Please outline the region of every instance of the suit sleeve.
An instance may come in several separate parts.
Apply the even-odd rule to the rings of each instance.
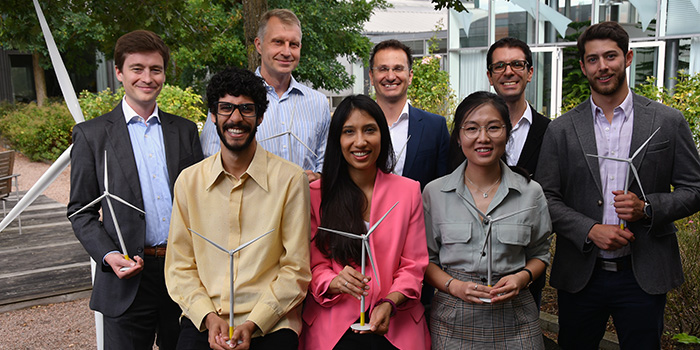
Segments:
[[[439,126],[440,130],[439,137],[439,146],[436,178],[444,176],[448,173],[448,165],[449,147],[450,137],[448,129],[444,118],[439,118],[441,122]]]

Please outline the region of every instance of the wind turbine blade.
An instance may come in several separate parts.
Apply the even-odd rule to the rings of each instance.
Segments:
[[[630,164],[630,169],[631,169],[635,179],[637,181],[641,191],[642,198],[645,202],[646,201],[646,197],[642,184],[635,166],[632,164]],[[628,184],[625,185],[628,186]]]
[[[91,202],[75,212],[69,216],[68,217],[69,219],[81,212],[94,205],[101,200],[108,194],[104,193],[103,194]]]
[[[405,150],[409,141],[411,137],[411,135],[408,135],[406,142],[402,147],[400,151],[396,157],[397,160],[400,159],[400,158]]]
[[[104,174],[103,179],[104,177],[105,192],[109,192],[108,186],[109,187],[108,175],[107,156],[107,152],[108,151],[104,150]]]
[[[317,157],[317,154],[305,143],[298,137],[294,133],[290,132],[289,134],[302,144],[306,149],[310,151],[313,155]]]
[[[362,239],[362,236],[357,235],[345,232],[332,229],[330,229],[322,227],[318,227],[318,229],[334,233],[339,234],[339,235],[354,239]]]
[[[72,148],[72,144],[61,155],[37,181],[33,187],[23,196],[9,213],[5,217],[0,223],[0,232],[4,230],[8,225],[42,193],[58,176],[70,163],[70,152]]]
[[[274,231],[274,229],[271,230],[261,235],[256,238],[245,243],[241,245],[232,251],[231,254],[235,253],[255,242],[260,239]]]
[[[378,287],[381,288],[380,279],[379,275],[377,272],[373,256],[370,248],[369,241],[367,240],[363,240],[363,249],[366,249],[367,254],[368,254],[371,266],[375,277],[375,281],[376,281]]]
[[[72,84],[53,37],[40,6],[37,0],[33,0],[34,5],[47,46],[54,70],[67,106],[76,123],[82,122],[85,120],[79,104],[78,99],[73,88]]]
[[[264,139],[258,141],[258,142],[262,142],[279,137],[280,137],[291,132],[287,131],[283,131],[285,132],[279,133],[277,134]]]
[[[145,211],[144,211],[121,198],[113,194],[109,193],[108,196],[131,208],[143,214],[145,214]]]
[[[122,249],[122,253],[128,258],[129,256],[123,237],[120,227],[119,223],[118,222],[111,202],[109,197],[106,197],[106,199],[112,219],[115,227],[118,238],[120,244]]]
[[[496,222],[509,217],[514,216],[516,215],[536,208],[536,206],[532,206],[530,207],[524,208],[508,214],[506,214],[491,220],[491,222]]]
[[[624,158],[617,158],[613,157],[596,155],[592,154],[586,154],[586,155],[591,157],[600,158],[617,161],[630,163],[631,161],[631,157],[630,159]]]
[[[206,241],[213,245],[217,248],[228,254],[229,254],[229,250],[228,250],[216,243],[210,240],[204,236],[195,231],[190,228],[188,228],[189,231],[196,234],[197,235]]]
[[[370,228],[367,234],[368,237],[385,218],[398,204],[399,202],[397,201],[374,225]]]
[[[660,129],[660,127],[658,127],[654,132],[634,153],[630,158],[633,159],[637,156],[644,147],[650,142],[653,137]]]

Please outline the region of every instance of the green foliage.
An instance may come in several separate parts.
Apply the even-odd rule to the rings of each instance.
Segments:
[[[690,335],[686,333],[681,333],[673,336],[672,340],[673,339],[683,344],[700,344],[700,338]]]
[[[48,161],[56,160],[69,145],[71,141],[71,129],[74,122],[65,104],[52,102],[40,108],[34,103],[19,105],[16,110],[0,117],[0,134],[10,143],[12,147],[25,155],[33,161],[43,160]]]
[[[685,278],[685,282],[679,287],[671,291],[667,294],[666,315],[666,328],[675,334],[681,333],[694,334],[700,334],[700,292],[700,266],[697,261],[700,261],[700,235],[697,234],[700,227],[700,213],[695,213],[694,215],[676,222],[678,229],[677,235],[683,269]]]
[[[657,100],[666,105],[677,109],[681,111],[688,122],[697,147],[700,147],[700,74],[696,74],[691,76],[683,71],[680,71],[673,91],[663,88],[659,89],[656,85],[656,77],[647,77],[646,82],[634,88],[635,92],[650,99]]]
[[[55,160],[71,144],[71,133],[74,122],[65,104],[61,101],[52,102],[43,107],[39,107],[34,104],[17,104],[13,106],[0,105],[0,134],[14,148],[34,161],[38,160],[51,161]],[[206,116],[206,109],[201,97],[188,88],[183,90],[176,86],[165,85],[157,99],[159,108],[166,112],[182,116],[198,124],[200,131]],[[86,120],[92,119],[111,111],[121,101],[125,91],[121,87],[116,93],[106,90],[99,93],[94,93],[83,91],[80,95],[79,102]]]
[[[436,5],[434,6],[435,10],[440,10],[444,8],[451,8],[457,11],[458,12],[465,11],[469,12],[467,10],[462,3],[462,1],[469,1],[467,0],[431,0],[431,2]]]
[[[578,50],[576,46],[572,46],[563,48],[563,74],[562,95],[563,99],[561,111],[562,114],[586,100],[590,95],[590,87],[587,79],[583,74],[580,68]],[[576,31],[565,37],[564,41],[571,42],[576,42],[578,37],[582,32],[585,27],[590,26],[590,21],[572,22],[568,26]]]

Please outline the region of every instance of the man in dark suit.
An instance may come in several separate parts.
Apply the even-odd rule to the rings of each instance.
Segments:
[[[394,39],[381,42],[374,47],[370,55],[370,67],[369,74],[371,82],[375,89],[377,102],[383,110],[389,126],[396,159],[395,173],[420,182],[421,189],[430,181],[447,174],[447,166],[449,139],[449,135],[444,117],[410,106],[407,96],[407,90],[413,78],[411,49],[399,41]]]
[[[521,167],[527,170],[531,177],[534,177],[544,134],[550,121],[534,109],[525,99],[525,90],[533,75],[534,70],[531,50],[525,42],[512,37],[505,37],[495,42],[489,49],[487,53],[487,76],[496,93],[504,99],[508,105],[512,127],[511,136],[506,145],[506,160],[508,165]],[[530,285],[529,289],[539,310],[541,300],[542,291],[547,276],[543,274]]]
[[[674,221],[700,210],[700,160],[687,122],[679,111],[632,93],[628,86],[625,69],[632,63],[633,52],[628,49],[629,37],[622,27],[614,22],[604,22],[587,28],[578,39],[581,68],[591,87],[591,98],[552,122],[545,134],[536,178],[541,184],[547,197],[554,230],[558,235],[550,282],[558,291],[559,321],[559,344],[566,349],[597,349],[608,319],[612,315],[622,349],[659,349],[667,291],[684,283]],[[627,163],[592,157],[588,154],[620,158],[630,156],[651,137],[650,141],[632,161],[640,177],[641,184],[630,175],[629,193],[625,194],[625,177],[629,170]],[[642,188],[647,196],[640,198]]]
[[[125,88],[125,97],[113,111],[75,126],[73,132],[73,147],[71,155],[71,189],[68,215],[73,214],[101,195],[107,186],[110,192],[145,211],[145,216],[117,201],[112,201],[114,210],[129,256],[124,256],[105,200],[71,217],[74,233],[97,264],[90,308],[104,314],[105,349],[149,349],[153,346],[154,336],[158,333],[157,343],[160,349],[174,349],[178,338],[180,309],[169,297],[164,282],[164,261],[172,204],[172,188],[180,171],[202,159],[202,151],[194,122],[160,111],[155,102],[165,80],[165,71],[170,52],[158,35],[148,31],[139,30],[124,35],[117,41],[114,54],[116,75]],[[104,183],[104,152],[106,151],[109,183]],[[106,219],[100,220],[100,206]]]

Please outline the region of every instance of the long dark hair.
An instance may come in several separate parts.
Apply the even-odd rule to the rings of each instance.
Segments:
[[[343,126],[352,112],[356,110],[364,111],[374,119],[378,125],[381,137],[381,149],[376,162],[377,169],[388,174],[393,168],[395,160],[388,126],[383,112],[377,103],[365,95],[352,95],[347,97],[339,104],[332,117],[329,130],[324,162],[321,179],[321,204],[320,209],[321,217],[320,226],[357,234],[367,233],[363,218],[363,213],[369,204],[363,192],[350,177],[347,163],[342,153],[340,142]],[[319,229],[314,239],[318,250],[327,257],[345,265],[352,263],[359,265],[361,261],[361,247],[358,241]]]
[[[484,91],[477,91],[466,97],[458,106],[455,112],[454,118],[453,129],[451,133],[448,160],[449,172],[454,171],[466,158],[459,144],[460,138],[460,128],[467,116],[471,114],[475,109],[485,104],[489,104],[497,110],[506,128],[506,140],[509,140],[512,130],[512,125],[507,104],[501,97],[493,93]],[[511,170],[525,177],[529,180],[528,172],[519,167],[510,166]],[[505,162],[506,160],[505,151],[501,158]]]

